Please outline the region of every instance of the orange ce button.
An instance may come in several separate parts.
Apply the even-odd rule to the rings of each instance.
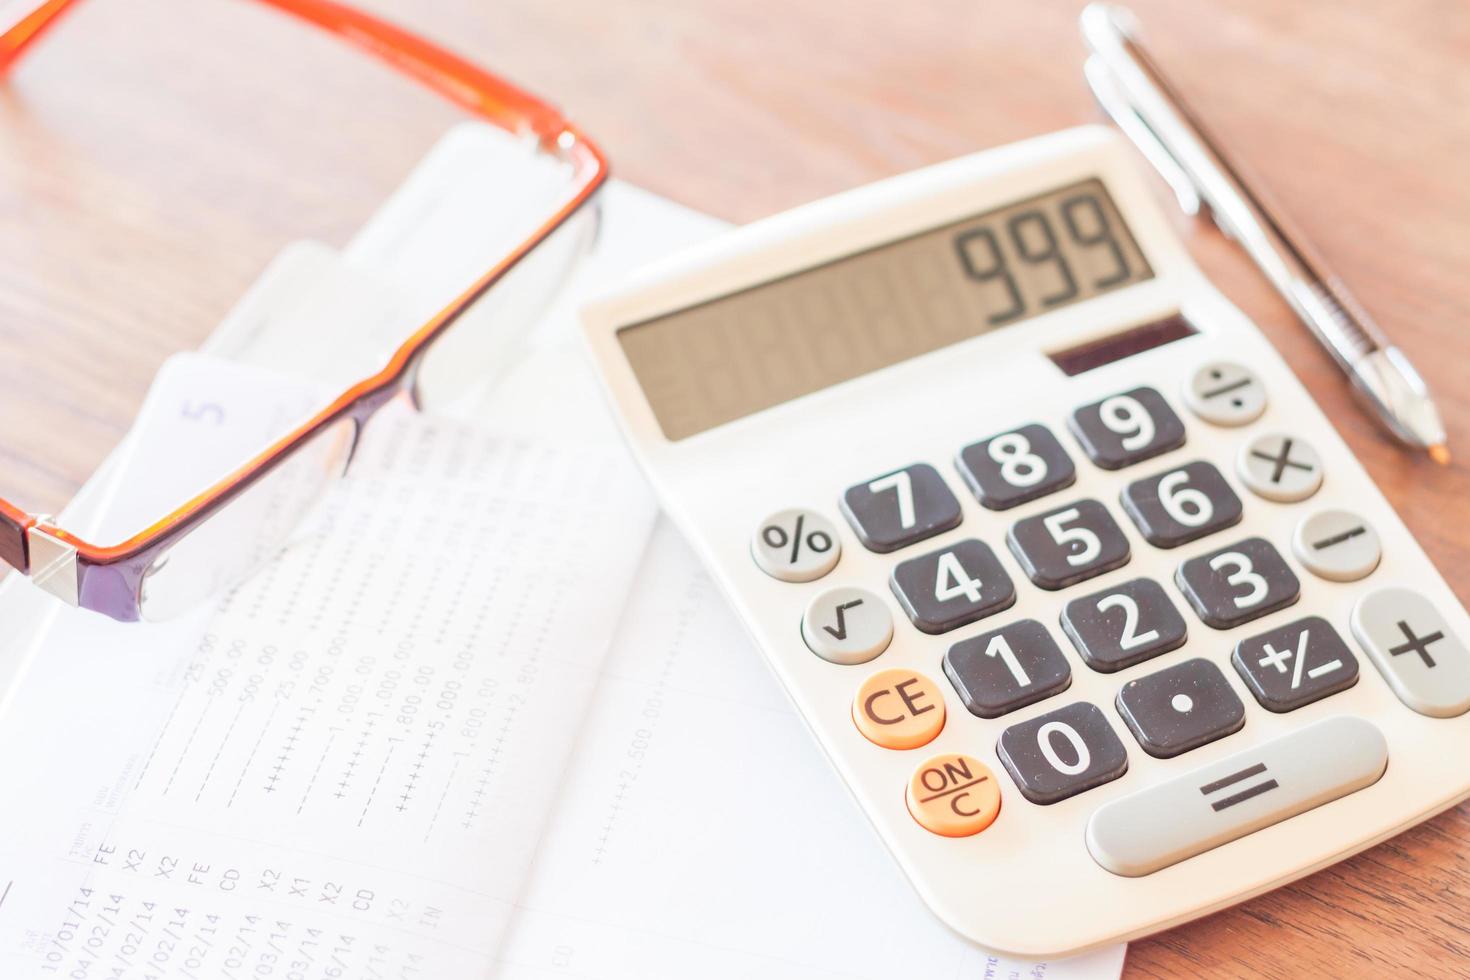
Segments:
[[[852,715],[857,728],[867,739],[884,748],[902,750],[917,748],[931,742],[942,731],[946,716],[942,693],[932,680],[917,672],[900,669],[888,669],[873,674],[860,686],[852,707]]]
[[[935,834],[948,837],[967,837],[983,831],[993,823],[1000,811],[1000,794],[994,775],[987,766],[974,758],[960,754],[942,754],[925,761],[912,776],[906,792],[906,802],[910,813],[919,824]]]

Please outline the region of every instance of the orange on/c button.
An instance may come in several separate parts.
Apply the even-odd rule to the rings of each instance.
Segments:
[[[906,793],[907,808],[917,823],[933,833],[948,837],[964,837],[974,835],[988,828],[997,817],[1001,804],[1000,793],[993,772],[979,760],[960,754],[943,754],[931,758],[920,765],[911,778]]]
[[[855,725],[866,738],[882,747],[897,750],[917,748],[931,742],[944,727],[946,716],[942,692],[932,680],[917,672],[900,669],[888,669],[873,674],[860,686],[852,706],[852,714]]]

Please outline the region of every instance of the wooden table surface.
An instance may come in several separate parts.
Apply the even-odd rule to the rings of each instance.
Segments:
[[[356,56],[248,4],[218,0],[93,0],[64,24],[0,91],[0,470],[5,494],[33,510],[58,509],[122,434],[160,361],[172,351],[195,346],[281,245],[300,236],[343,242],[457,114]],[[619,177],[736,222],[942,159],[1098,118],[1081,78],[1076,0],[958,0],[783,2],[776,0],[500,0],[375,0],[367,5],[464,51],[562,105],[607,147]],[[1133,0],[1152,47],[1183,89],[1272,190],[1426,375],[1447,417],[1451,445],[1470,461],[1470,112],[1470,8],[1454,0],[1194,3]],[[1196,923],[1132,945],[1130,976],[1466,975],[1470,959],[1470,809],[1464,805],[1330,870]],[[1244,259],[1213,230],[1180,218],[1177,226],[1208,275],[1267,332],[1360,456],[1463,599],[1470,599],[1470,467],[1439,468],[1389,442],[1351,400],[1342,378]]]

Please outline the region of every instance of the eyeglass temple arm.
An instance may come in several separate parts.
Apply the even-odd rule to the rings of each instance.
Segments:
[[[29,552],[27,535],[28,529],[36,523],[36,518],[15,507],[4,500],[0,498],[0,560],[23,573],[29,573]]]
[[[512,133],[533,132],[546,146],[553,147],[569,127],[559,111],[503,79],[393,25],[331,0],[258,0],[315,25],[363,49],[404,74],[412,76],[444,96]],[[15,0],[23,11],[7,25],[0,23],[0,74],[4,74],[66,11],[74,7],[80,0],[42,0],[27,10],[24,0]]]

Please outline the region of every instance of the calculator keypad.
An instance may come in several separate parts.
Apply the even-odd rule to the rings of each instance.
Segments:
[[[914,625],[923,632],[933,634],[947,632],[1008,608],[1015,603],[1016,596],[1013,584],[989,546],[975,539],[965,539],[949,546],[905,561],[895,567],[890,583],[893,592]]]
[[[822,592],[808,604],[801,621],[801,634],[809,649],[823,659],[836,664],[850,665],[864,663],[877,657],[889,646],[893,633],[893,621],[887,606],[881,598],[868,590],[854,587],[838,587]]]
[[[1183,424],[1161,395],[1152,387],[1140,387],[1079,408],[1073,412],[1069,422],[1072,432],[1091,460],[1099,467],[1110,470],[1120,469],[1182,446],[1185,440],[1185,430]]]
[[[1009,727],[1001,735],[997,748],[1000,759],[1024,796],[1034,804],[1054,804],[1122,776],[1127,770],[1126,750],[1099,708],[1087,702],[1077,702],[1044,715]]]
[[[958,526],[961,520],[960,504],[932,465],[919,463],[877,477],[849,488],[842,497],[841,510],[866,548],[877,553],[889,553]]]
[[[1268,710],[1279,713],[1291,711],[1351,687],[1358,681],[1359,671],[1357,660],[1334,628],[1321,616],[1311,616],[1242,640],[1237,644],[1231,662],[1258,702]]]
[[[980,503],[988,509],[1004,510],[1066,488],[1075,482],[1075,469],[1071,459],[1051,431],[1039,424],[1030,424],[965,447],[960,453],[957,463],[959,471]]]
[[[1176,582],[1196,612],[1205,623],[1217,629],[1229,629],[1295,603],[1300,593],[1299,581],[1274,546],[1263,538],[1253,537],[1184,562],[1176,574]]]
[[[1148,542],[1160,548],[1173,548],[1232,526],[1242,519],[1242,503],[1216,467],[1205,461],[1196,461],[1151,477],[1135,481],[1124,489],[1121,498],[1124,509]]]
[[[952,645],[943,660],[943,670],[969,712],[983,718],[995,718],[1066,690],[1071,684],[1071,672],[1064,655],[1046,628],[1038,621],[1027,618]]]
[[[1007,537],[1008,546],[1028,576],[1036,585],[1048,590],[1057,590],[1122,566],[1128,562],[1130,555],[1128,541],[1105,507],[1097,500],[1085,499],[1063,507],[1021,520],[1011,527]]]
[[[1124,684],[1116,699],[1117,710],[1144,750],[1156,758],[1171,758],[1240,730],[1245,722],[1244,706],[1218,667],[1204,658],[1194,658]]]
[[[1112,722],[1101,703],[1075,702],[1003,728],[994,751],[1021,795],[1032,804],[1052,805],[1119,778],[1128,770],[1128,752],[1113,722],[1119,720],[1148,755],[1169,760],[1243,729],[1247,707],[1221,667],[1199,656],[1132,677],[1115,691]],[[911,751],[932,743],[947,726],[945,680],[971,715],[993,720],[1065,693],[1072,685],[1072,667],[1047,624],[1022,618],[952,642],[940,662],[945,677],[938,681],[906,666],[875,670],[854,687],[851,722],[875,750]],[[1423,598],[1402,589],[1384,589],[1358,602],[1352,630],[1403,701],[1420,713],[1444,716],[1470,711],[1470,654]],[[1170,589],[1141,576],[1065,601],[1058,620],[1084,664],[1101,674],[1123,671],[1185,646],[1189,627]],[[966,537],[893,564],[888,586],[915,628],[925,634],[946,634],[1008,609],[1017,602],[1016,584],[988,542]],[[1358,661],[1333,626],[1318,615],[1235,640],[1230,663],[1255,700],[1269,712],[1287,713],[1350,688],[1359,680]],[[1043,590],[1063,590],[1129,563],[1130,541],[1103,502],[1088,498],[1026,515],[1008,527],[1006,545],[1029,580]],[[1270,541],[1252,536],[1181,561],[1173,582],[1201,622],[1220,631],[1233,629],[1296,603],[1301,583]],[[1244,503],[1215,464],[1197,459],[1126,483],[1118,501],[1149,546],[1172,550],[1234,526],[1243,518]],[[886,555],[956,528],[964,521],[960,503],[932,464],[916,463],[847,488],[839,508],[867,550]],[[1076,484],[1074,460],[1048,427],[1032,422],[973,443],[958,452],[955,467],[980,504],[992,512],[1019,507]],[[1068,426],[1091,461],[1102,469],[1119,470],[1185,445],[1185,427],[1157,390],[1141,386],[1074,410]],[[913,820],[933,834],[960,838],[984,831],[998,817],[1002,796],[995,773],[973,756],[946,752],[916,765],[904,794]],[[895,632],[887,600],[863,588],[835,586],[810,599],[800,633],[813,653],[835,664],[861,665],[882,655]],[[842,549],[837,527],[816,511],[789,509],[772,514],[757,527],[750,549],[759,568],[784,582],[810,582],[835,568]],[[1369,575],[1378,564],[1381,545],[1371,527],[1351,511],[1322,511],[1299,522],[1291,545],[1301,563],[1323,579],[1347,582]],[[1322,484],[1322,459],[1295,436],[1267,435],[1245,441],[1235,459],[1236,475],[1256,496],[1283,503],[1306,498]],[[1196,416],[1219,426],[1245,426],[1263,414],[1267,395],[1258,375],[1235,363],[1204,364],[1184,385],[1184,400]],[[1222,787],[1265,768],[1254,764],[1192,789],[1224,796],[1208,805],[1214,813],[1277,787],[1270,779],[1231,795]],[[1153,869],[1094,849],[1096,860],[1119,874],[1141,874]],[[1133,794],[1177,794],[1188,800],[1192,775]]]
[[[1062,627],[1088,666],[1100,672],[1114,672],[1176,649],[1187,640],[1187,628],[1184,620],[1161,586],[1151,579],[1138,578],[1068,602],[1061,615]]]

